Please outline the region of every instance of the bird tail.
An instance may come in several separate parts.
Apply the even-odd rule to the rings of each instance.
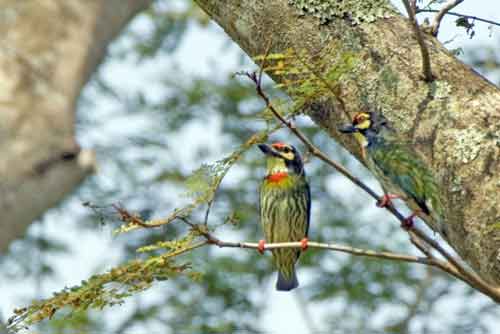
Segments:
[[[299,283],[294,268],[291,273],[290,277],[285,276],[281,271],[278,271],[278,277],[276,285],[276,290],[281,291],[289,291],[294,289],[298,287]]]

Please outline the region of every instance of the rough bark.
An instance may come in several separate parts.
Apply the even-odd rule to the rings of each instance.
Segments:
[[[0,34],[2,38],[0,49],[0,178],[0,253],[4,251],[11,241],[22,234],[28,225],[49,208],[57,204],[83,180],[93,170],[94,160],[92,152],[80,148],[75,140],[75,107],[80,91],[105,55],[106,47],[110,42],[135,14],[150,4],[153,0],[48,0],[34,1],[0,0]]]
[[[437,80],[429,84],[422,80],[420,51],[408,20],[396,12],[358,22],[343,18],[327,18],[328,24],[321,24],[316,16],[301,13],[286,0],[195,0],[208,13],[247,54],[254,56],[263,54],[272,39],[271,52],[282,52],[291,47],[307,54],[306,61],[311,67],[324,64],[320,71],[326,73],[340,63],[339,59],[349,58],[354,66],[345,69],[339,68],[341,78],[332,84],[336,92],[335,97],[325,96],[316,100],[306,112],[318,125],[360,159],[359,148],[350,137],[340,134],[336,128],[348,119],[337,107],[341,101],[349,116],[360,110],[380,109],[400,133],[403,140],[408,140],[415,150],[422,153],[426,162],[438,179],[444,195],[448,240],[458,253],[485,279],[496,284],[500,283],[500,203],[499,199],[500,187],[500,90],[451,55],[433,36],[424,36],[431,56],[432,69]]]

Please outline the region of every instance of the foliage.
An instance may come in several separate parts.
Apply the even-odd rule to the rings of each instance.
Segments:
[[[183,273],[192,279],[198,280],[200,276],[197,272],[190,270],[190,265],[186,263],[179,265],[170,259],[179,254],[179,250],[184,250],[191,247],[178,240],[173,248],[170,244],[171,251],[159,256],[154,256],[144,260],[137,259],[110,270],[106,274],[95,275],[84,281],[78,286],[66,288],[59,292],[55,293],[53,297],[43,300],[34,302],[26,308],[14,310],[15,316],[9,320],[9,327],[16,332],[26,325],[31,325],[46,319],[51,319],[55,313],[66,307],[70,308],[72,312],[80,314],[90,308],[101,309],[107,306],[119,305],[123,303],[123,299],[150,287],[154,281],[161,281],[173,278]]]

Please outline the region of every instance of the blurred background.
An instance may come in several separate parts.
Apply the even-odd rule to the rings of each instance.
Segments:
[[[0,322],[5,323],[14,308],[28,304],[34,299],[46,297],[57,291],[137,256],[136,250],[139,246],[175,237],[179,231],[175,225],[155,230],[142,230],[115,236],[116,221],[83,205],[87,201],[103,206],[119,203],[146,218],[166,217],[173,209],[189,202],[185,181],[201,164],[213,162],[229,154],[257,131],[266,129],[268,121],[262,116],[263,106],[250,82],[233,76],[235,72],[255,69],[253,62],[203,13],[189,0],[157,0],[153,6],[134,19],[126,31],[111,45],[107,58],[85,89],[79,101],[77,124],[79,144],[96,150],[99,170],[62,203],[31,225],[25,237],[12,243],[7,254],[0,256]],[[199,284],[183,278],[157,283],[145,292],[127,299],[127,303],[99,312],[89,311],[43,323],[33,328],[35,333],[122,333],[126,334],[187,333],[499,333],[500,311],[490,300],[440,272],[422,266],[354,257],[335,252],[309,251],[301,257],[298,273],[302,286],[291,294],[274,291],[275,276],[269,256],[246,250],[203,248],[184,256],[204,275]],[[380,249],[416,254],[403,232],[391,216],[376,208],[372,200],[348,181],[317,160],[309,159],[306,166],[313,194],[311,240],[339,243],[363,248]],[[257,207],[259,182],[264,173],[262,155],[252,148],[224,179],[211,212],[210,224],[221,224],[231,216],[231,223],[217,229],[216,235],[226,240],[256,241],[261,238]],[[464,61],[498,86],[500,80],[500,29],[475,21],[474,34],[455,25],[455,17],[443,21],[439,38]],[[304,117],[298,122],[318,146],[379,191],[378,184],[363,167]],[[455,9],[459,12],[500,21],[500,4],[494,1],[465,1]],[[271,139],[288,141],[304,149],[285,129],[275,133]],[[268,79],[267,90],[274,96],[284,98]],[[203,206],[195,216],[205,213]]]

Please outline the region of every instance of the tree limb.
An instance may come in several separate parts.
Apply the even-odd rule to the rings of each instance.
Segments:
[[[473,20],[478,21],[496,26],[500,26],[500,22],[498,22],[486,19],[471,15],[463,14],[455,12],[454,12],[449,11],[444,14],[447,15],[464,18]],[[440,10],[428,9],[417,9],[416,14],[423,13],[436,13],[440,12]]]
[[[437,36],[441,22],[445,15],[452,9],[464,1],[465,0],[449,0],[437,13],[434,17],[432,22],[430,26],[430,29],[433,36]]]
[[[424,40],[423,35],[415,15],[415,11],[410,3],[406,0],[402,0],[408,15],[411,24],[416,38],[418,42],[420,48],[422,61],[422,69],[424,76],[426,82],[430,82],[434,80],[434,77],[432,73],[431,66],[430,57],[429,52]]]
[[[4,19],[0,24],[0,34],[2,38],[0,49],[0,151],[2,155],[0,162],[0,210],[2,214],[0,221],[0,253],[4,252],[11,241],[22,235],[28,225],[51,207],[56,205],[80,184],[85,177],[94,171],[95,165],[93,154],[90,150],[80,148],[74,138],[75,109],[80,92],[105,55],[107,46],[136,13],[146,8],[153,0],[118,0],[76,1],[56,0],[48,2],[7,0],[3,2],[2,10],[10,12],[10,19]],[[57,16],[58,24],[53,23]]]

